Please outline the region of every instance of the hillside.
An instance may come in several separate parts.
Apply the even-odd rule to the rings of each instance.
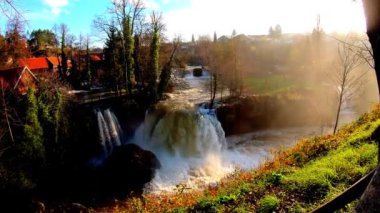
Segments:
[[[210,186],[203,191],[193,191],[179,184],[175,193],[169,194],[146,194],[139,198],[133,198],[126,201],[116,201],[108,207],[95,209],[100,212],[222,212],[307,212],[332,199],[377,166],[377,146],[371,138],[372,133],[380,124],[380,105],[376,105],[370,113],[365,114],[356,121],[344,127],[335,135],[317,136],[301,140],[292,148],[275,153],[275,157],[271,160],[262,164],[259,168],[251,171],[238,171],[222,180],[219,184]],[[347,210],[354,207],[355,203],[346,206]]]

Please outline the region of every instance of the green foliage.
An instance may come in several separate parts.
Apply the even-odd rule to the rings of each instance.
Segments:
[[[329,153],[327,156],[309,163],[302,168],[297,170],[293,173],[284,177],[283,187],[292,192],[302,195],[309,202],[313,202],[321,199],[327,196],[331,189],[331,188],[339,183],[351,184],[360,178],[376,166],[376,145],[372,144],[364,144],[359,147],[352,147],[342,148]]]
[[[148,72],[149,78],[149,89],[150,93],[151,101],[155,102],[157,98],[157,78],[159,70],[159,53],[160,47],[159,34],[159,30],[158,28],[154,28],[154,29],[151,42],[150,51],[149,73]]]
[[[237,200],[237,196],[233,194],[229,194],[231,195],[226,195],[220,196],[217,200],[219,204],[226,205],[235,203]]]
[[[20,149],[22,156],[26,161],[33,162],[38,165],[39,164],[44,163],[45,157],[45,149],[43,145],[43,130],[39,121],[38,116],[38,106],[36,97],[34,89],[29,89],[27,93],[27,102],[26,121],[24,127],[24,138],[20,145]]]
[[[108,69],[104,79],[104,85],[109,88],[112,88],[116,90],[120,90],[122,86],[123,80],[122,59],[121,51],[122,45],[122,39],[120,34],[115,27],[111,26],[108,30],[107,37],[104,50],[105,62],[104,66]]]
[[[207,197],[202,199],[193,207],[192,211],[193,209],[196,212],[206,212],[210,213],[217,212],[217,208],[218,204],[214,199]]]
[[[269,178],[268,181],[274,185],[276,185],[276,186],[280,184],[281,184],[282,178],[283,180],[283,175],[280,173],[272,172],[272,173]]]
[[[131,21],[130,17],[128,17],[124,20],[123,29],[124,42],[125,48],[124,46],[125,51],[125,55],[126,75],[126,81],[127,87],[129,94],[132,94],[132,83],[135,79],[134,74],[134,61],[133,56],[132,58],[134,44],[133,43],[134,41],[132,36]]]
[[[261,199],[258,203],[258,212],[263,213],[271,213],[276,210],[279,206],[281,202],[275,195],[267,195]]]
[[[199,77],[203,75],[203,71],[202,68],[194,68],[193,71],[193,76]]]
[[[53,47],[57,46],[58,43],[56,39],[55,35],[52,31],[48,30],[43,30],[39,29],[37,30],[33,30],[31,33],[30,38],[28,41],[31,51],[34,56],[40,56],[42,55],[47,56],[48,47]]]

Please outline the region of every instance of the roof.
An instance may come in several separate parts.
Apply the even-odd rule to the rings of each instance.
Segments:
[[[50,56],[52,57],[47,57],[47,60],[54,66],[58,66],[60,63],[60,59],[61,61],[60,57],[58,57],[60,58],[56,57]]]
[[[90,57],[91,61],[98,62],[102,60],[99,56],[94,54],[95,55],[90,55]]]
[[[42,57],[37,57],[39,58],[34,58],[18,59],[17,61],[20,66],[23,67],[27,66],[30,70],[41,69],[48,69],[49,67],[46,58]]]
[[[61,57],[52,56],[50,57],[45,58],[55,67],[58,67],[62,61]],[[67,64],[68,68],[71,68],[72,67],[71,60],[67,60]]]

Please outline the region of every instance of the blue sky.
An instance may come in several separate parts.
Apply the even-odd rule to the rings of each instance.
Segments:
[[[184,40],[190,40],[192,33],[196,36],[205,35],[212,35],[215,30],[218,35],[230,35],[234,28],[238,33],[251,34],[266,34],[271,25],[280,24],[284,32],[295,33],[301,33],[310,32],[315,24],[317,14],[321,15],[321,26],[328,32],[336,31],[340,32],[353,30],[358,31],[365,31],[365,23],[361,1],[342,0],[223,0],[143,0],[148,11],[155,10],[163,13],[167,36],[171,39],[175,35],[181,35]],[[20,8],[28,22],[25,30],[42,29],[52,29],[55,24],[64,23],[68,25],[70,33],[77,36],[81,33],[96,37],[99,33],[92,28],[92,21],[96,15],[104,15],[112,0],[15,0],[17,7]],[[0,16],[0,29],[4,32],[6,20],[4,16]]]

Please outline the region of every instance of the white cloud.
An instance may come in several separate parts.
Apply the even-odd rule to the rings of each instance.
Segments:
[[[149,10],[155,11],[160,9],[160,7],[159,3],[158,3],[154,0],[145,0],[144,3],[145,8],[147,8]]]
[[[56,16],[57,16],[63,11],[62,8],[63,8],[69,4],[69,0],[43,0],[45,4],[49,6],[51,9],[52,13]]]
[[[208,34],[212,35],[215,30],[219,36],[224,35],[231,35],[233,28],[239,33],[250,34],[267,34],[268,30],[271,25],[280,24],[284,32],[310,32],[315,25],[317,14],[321,14],[321,25],[327,31],[347,31],[351,29],[364,30],[364,20],[363,9],[359,3],[347,0],[243,0],[191,0],[191,6],[187,8],[178,10],[173,10],[165,13],[164,17],[168,32],[170,37],[179,33],[183,35],[185,39],[189,40],[192,34],[199,35]]]

